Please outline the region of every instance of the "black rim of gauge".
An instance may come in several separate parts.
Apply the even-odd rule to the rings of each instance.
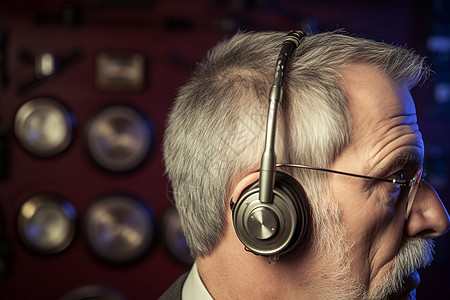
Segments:
[[[91,119],[86,129],[86,139],[87,149],[90,156],[97,165],[109,171],[121,173],[133,170],[142,165],[149,155],[153,146],[154,136],[154,127],[148,118],[141,112],[132,106],[121,104],[115,104],[104,108]]]
[[[74,237],[77,217],[77,212],[72,203],[56,195],[50,194],[40,194],[32,197],[22,204],[20,209],[18,219],[18,229],[19,235],[24,244],[37,253],[46,254],[52,254],[60,252],[66,249],[71,243]]]
[[[163,238],[164,244],[166,248],[173,258],[180,263],[184,265],[189,266],[193,264],[194,260],[191,255],[183,232],[179,216],[177,209],[171,205],[164,215],[163,220]]]
[[[100,259],[113,264],[125,264],[137,261],[144,257],[149,251],[153,243],[155,232],[155,226],[154,215],[151,207],[142,201],[132,196],[123,194],[113,194],[101,198],[93,202],[89,207],[85,217],[84,229],[87,243],[89,247]]]
[[[76,121],[74,115],[67,110],[61,103],[51,98],[45,97],[38,97],[24,103],[18,110],[15,115],[14,126],[15,135],[22,146],[29,152],[40,157],[48,157],[56,155],[64,151],[70,144],[73,138],[73,133]]]

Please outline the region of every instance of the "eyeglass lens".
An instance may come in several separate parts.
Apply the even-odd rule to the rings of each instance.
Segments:
[[[411,210],[411,209],[415,199],[416,194],[418,190],[422,177],[423,170],[421,167],[417,172],[412,180],[412,183],[409,192],[407,202],[405,216],[407,220],[410,214]]]

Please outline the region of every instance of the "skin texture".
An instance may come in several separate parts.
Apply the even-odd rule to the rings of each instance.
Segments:
[[[448,230],[449,224],[448,215],[439,198],[429,185],[424,184],[420,187],[409,218],[405,221],[406,195],[407,191],[402,191],[385,182],[370,182],[333,175],[331,181],[334,199],[338,201],[344,223],[350,228],[349,242],[354,245],[351,249],[352,271],[370,289],[377,285],[390,267],[401,246],[410,236],[435,237],[443,234]],[[343,73],[346,80],[351,117],[354,124],[354,138],[334,163],[332,168],[377,177],[388,177],[401,170],[405,169],[405,178],[410,179],[422,164],[424,148],[421,134],[418,127],[416,113],[413,100],[407,88],[393,86],[382,72],[366,65],[357,65],[346,69]],[[408,159],[402,157],[403,153],[408,153]]]
[[[335,247],[323,248],[318,251],[307,247],[298,250],[274,264],[268,264],[266,258],[246,252],[234,233],[230,211],[227,211],[227,227],[221,243],[210,255],[197,258],[199,273],[206,287],[214,299],[337,299],[361,299],[370,295],[376,298],[391,276],[395,259],[408,240],[414,237],[432,238],[443,234],[449,229],[449,217],[437,194],[428,184],[424,183],[419,189],[409,217],[405,220],[406,197],[405,191],[387,182],[376,182],[340,175],[330,174],[330,184],[333,200],[337,202],[341,215],[341,237],[331,233],[330,239],[336,239]],[[408,89],[395,86],[378,70],[370,65],[351,65],[342,72],[346,86],[349,108],[354,130],[354,138],[333,163],[331,169],[379,177],[388,177],[404,169],[404,178],[410,179],[422,164],[424,150],[422,138],[419,130],[413,101]],[[244,189],[259,177],[256,169],[238,182],[233,191],[232,198],[237,199]],[[416,287],[418,279],[412,276],[399,296],[403,300]],[[420,266],[406,260],[412,270]]]

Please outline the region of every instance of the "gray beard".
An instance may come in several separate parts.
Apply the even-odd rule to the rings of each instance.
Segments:
[[[407,240],[400,250],[394,261],[394,265],[393,270],[390,274],[386,276],[381,284],[369,293],[368,299],[375,300],[387,299],[391,295],[401,290],[405,282],[405,279],[416,270],[430,265],[433,259],[434,248],[434,244],[433,240],[414,237]],[[415,299],[416,294],[414,290],[408,297],[407,299]]]
[[[349,243],[346,237],[347,228],[342,224],[330,229],[334,233],[332,238],[327,240],[327,247],[321,247],[321,252],[324,249],[330,249],[321,253],[316,250],[317,256],[317,262],[321,262],[321,268],[315,276],[317,280],[311,279],[310,284],[312,294],[318,299],[325,299],[346,300],[351,299],[378,300],[389,299],[390,296],[402,290],[406,278],[417,269],[430,265],[433,259],[434,247],[434,242],[430,239],[416,238],[411,238],[406,241],[395,258],[391,271],[385,275],[381,282],[369,290],[367,286],[360,281],[351,271],[351,260],[349,257],[350,248]],[[417,294],[413,291],[405,299],[415,299]],[[318,242],[315,248],[319,247],[320,242]]]

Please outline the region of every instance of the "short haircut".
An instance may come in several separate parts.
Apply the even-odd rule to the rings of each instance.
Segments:
[[[217,44],[197,66],[188,82],[181,88],[172,108],[168,119],[163,148],[167,173],[172,185],[174,199],[179,212],[184,232],[193,256],[206,255],[214,249],[224,234],[227,201],[235,184],[252,170],[259,166],[264,144],[269,89],[273,81],[275,65],[285,33],[277,32],[240,32],[232,37]],[[275,147],[278,162],[292,162],[327,168],[352,138],[352,126],[349,115],[341,70],[347,66],[358,63],[370,64],[382,70],[395,84],[412,88],[427,75],[428,69],[423,58],[406,48],[350,36],[339,31],[308,35],[294,53],[286,72],[283,101],[280,106]],[[318,226],[314,218],[315,212],[320,206],[316,191],[325,185],[326,177],[320,174],[304,176],[300,172],[294,175],[300,179],[312,203],[313,215],[313,226]]]

